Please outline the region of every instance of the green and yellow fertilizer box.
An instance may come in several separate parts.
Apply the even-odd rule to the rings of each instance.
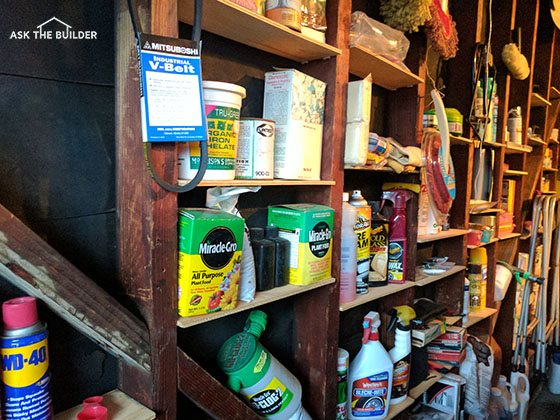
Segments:
[[[268,223],[278,227],[280,237],[290,240],[289,277],[289,283],[296,285],[308,285],[331,277],[332,247],[334,212],[332,208],[323,205],[302,203],[272,206],[268,207]]]
[[[236,308],[239,281],[244,229],[244,220],[237,216],[218,210],[195,208],[179,208],[178,220],[178,311],[180,316],[192,316]]]

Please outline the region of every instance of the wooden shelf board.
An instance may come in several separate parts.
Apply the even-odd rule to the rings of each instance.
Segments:
[[[552,144],[552,145],[556,145],[560,144],[560,141],[558,140],[556,140],[552,138],[550,138],[549,141],[549,145]]]
[[[241,180],[238,179],[234,180],[203,180],[197,185],[201,187],[213,187],[217,186],[228,187],[257,186],[331,186],[336,184],[336,181],[324,180],[285,180],[281,179],[265,180]],[[190,181],[188,180],[178,179],[178,185],[185,185]]]
[[[345,165],[344,169],[346,170],[350,170],[369,171],[376,172],[391,173],[396,175],[417,174],[419,173],[419,170],[408,171],[404,171],[400,173],[400,174],[396,172],[391,168],[386,166],[381,168],[376,168],[369,166],[355,166]]]
[[[527,176],[528,174],[529,173],[525,171],[513,170],[508,170],[504,171],[504,176]]]
[[[394,418],[399,415],[408,408],[414,404],[415,401],[416,400],[410,397],[407,397],[406,399],[398,404],[394,405],[390,405],[390,406],[386,419],[390,419]]]
[[[371,73],[373,83],[387,89],[392,90],[419,84],[425,82],[419,76],[381,56],[373,53],[360,46],[350,47],[350,73],[363,78]]]
[[[511,142],[507,142],[506,144],[505,153],[508,154],[514,154],[531,153],[532,149],[532,147],[527,145],[521,145]]]
[[[468,328],[487,318],[491,317],[493,315],[498,312],[498,310],[493,308],[485,308],[484,310],[476,312],[469,312],[468,321],[465,323],[463,323],[463,327]]]
[[[509,233],[499,238],[500,241],[502,241],[517,238],[521,236],[521,233]]]
[[[367,294],[358,295],[356,299],[350,302],[346,303],[340,305],[339,310],[341,311],[345,311],[350,309],[378,299],[401,291],[415,286],[415,282],[407,281],[402,284],[389,284],[385,286],[377,287],[370,287]]]
[[[541,191],[540,194],[543,195],[555,195],[558,193],[555,191]]]
[[[499,239],[497,238],[492,238],[490,241],[486,242],[482,242],[481,244],[477,245],[468,245],[467,248],[470,249],[474,249],[482,247],[499,241]]]
[[[435,371],[429,371],[427,379],[426,379],[416,386],[409,391],[409,397],[415,400],[421,396],[426,391],[432,386],[440,379],[444,376],[443,374]]]
[[[543,168],[543,172],[558,172],[558,169],[556,168]]]
[[[464,137],[452,135],[450,133],[450,143],[453,145],[469,145],[473,144],[473,140]]]
[[[427,275],[422,272],[422,267],[416,267],[416,271],[417,275],[414,283],[417,286],[424,286],[432,283],[438,281],[442,280],[462,271],[466,270],[466,266],[456,265],[450,269],[442,274],[434,275]]]
[[[532,136],[528,136],[528,142],[535,145],[540,146],[545,146],[548,144],[540,138],[538,137]]]
[[[469,233],[469,230],[459,229],[450,229],[446,231],[442,231],[437,234],[431,235],[418,235],[417,243],[425,243],[445,239],[459,236],[463,236]]]
[[[531,107],[546,107],[551,105],[551,102],[538,93],[532,92],[531,97]]]
[[[560,99],[560,91],[559,89],[555,87],[551,87],[550,95],[550,99],[552,100],[556,99]]]
[[[299,62],[306,62],[333,56],[341,54],[341,50],[327,44],[309,38],[294,30],[227,0],[206,0],[204,4],[203,11],[202,28],[207,31],[223,37],[273,54]],[[178,0],[178,20],[193,25],[193,14],[194,0]]]
[[[482,143],[483,148],[484,147],[501,148],[507,147],[506,146],[506,145],[502,143],[494,142],[490,141],[486,141]],[[480,140],[473,140],[475,147],[480,147]]]
[[[181,328],[187,328],[214,320],[251,309],[276,301],[291,297],[303,293],[331,284],[335,282],[334,278],[324,280],[305,286],[287,285],[280,287],[274,288],[270,290],[256,293],[255,298],[252,302],[239,302],[236,308],[232,310],[218,312],[189,317],[178,317],[177,326]]]
[[[144,406],[121,391],[117,389],[103,395],[103,404],[108,410],[108,417],[112,420],[149,420],[157,418],[155,412]],[[72,420],[76,419],[78,413],[83,409],[81,405],[55,415],[54,420]]]

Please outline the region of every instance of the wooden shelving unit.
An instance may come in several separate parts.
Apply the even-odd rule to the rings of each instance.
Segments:
[[[472,139],[470,139],[463,137],[454,135],[450,135],[450,143],[453,145],[471,145],[474,143]]]
[[[469,233],[469,231],[464,229],[448,229],[450,230],[440,232],[436,234],[430,235],[417,235],[417,243],[424,243],[441,240],[465,235]]]
[[[156,413],[136,401],[121,391],[117,390],[114,390],[103,395],[103,404],[108,410],[108,417],[112,420],[151,420],[156,418]],[[54,420],[74,420],[77,418],[77,414],[82,410],[82,406],[78,406],[65,411],[54,416]]]
[[[490,241],[486,242],[482,242],[478,245],[468,245],[467,248],[470,249],[474,249],[482,247],[499,241],[499,239],[497,238],[492,238]]]
[[[528,136],[528,142],[536,146],[544,146],[548,144],[545,141],[538,137],[534,136]]]
[[[504,172],[504,176],[512,176],[510,177],[519,176],[527,176],[528,174],[528,172],[527,171],[517,170],[507,170],[505,171]]]
[[[350,73],[363,78],[371,73],[372,77],[373,83],[389,90],[393,90],[418,84],[423,83],[423,79],[409,70],[391,61],[360,46],[356,46],[350,49]]]
[[[399,173],[395,172],[392,168],[386,166],[381,168],[375,168],[371,166],[351,166],[347,165],[343,168],[346,170],[365,171],[366,171],[386,173],[399,174],[397,175],[415,174],[419,174],[419,170],[414,170],[410,171],[410,170]]]
[[[368,293],[360,295],[353,301],[346,303],[340,305],[340,311],[345,311],[362,305],[366,303],[371,302],[384,297],[392,295],[410,288],[415,287],[415,282],[409,281],[405,281],[405,283],[399,284],[389,284],[385,286],[369,288]]]
[[[546,99],[541,95],[537,93],[533,92],[531,96],[531,106],[534,107],[547,107],[552,105],[551,102]]]
[[[335,282],[334,277],[326,280],[320,281],[307,286],[286,285],[281,287],[274,288],[270,290],[256,293],[253,301],[249,302],[239,302],[236,308],[232,310],[215,312],[209,314],[190,317],[178,317],[177,326],[181,328],[187,328],[208,322],[262,306],[279,300],[286,299],[299,294],[308,292],[315,289],[331,284]]]
[[[468,328],[469,328],[478,323],[492,316],[498,312],[498,310],[493,308],[484,308],[486,309],[476,312],[469,312],[469,317],[467,322],[463,323],[463,327]]]
[[[467,267],[460,265],[456,265],[447,271],[441,274],[434,275],[430,275],[423,273],[421,266],[416,268],[416,272],[415,285],[418,286],[425,286],[432,283],[448,278],[456,274],[464,271]]]
[[[237,4],[227,0],[213,0],[204,2],[202,28],[207,31],[260,50],[299,62],[306,62],[339,55],[341,50],[327,44],[316,41],[272,20],[251,11]],[[189,24],[193,24],[193,14],[194,0],[179,0],[178,5],[178,20]]]
[[[214,187],[218,186],[225,187],[253,187],[257,186],[270,187],[295,186],[332,186],[336,185],[336,181],[322,180],[317,181],[309,180],[291,180],[276,179],[272,180],[225,180],[221,181],[217,180],[204,180],[200,182],[199,187]],[[190,181],[186,180],[179,180],[178,185],[185,185]]]
[[[511,142],[507,142],[506,144],[505,151],[506,154],[514,154],[527,153],[531,153],[532,149],[532,147],[527,145],[519,145],[515,143]]]

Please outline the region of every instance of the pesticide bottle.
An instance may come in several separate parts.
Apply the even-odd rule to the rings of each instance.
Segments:
[[[337,397],[336,416],[336,420],[347,420],[348,416],[347,415],[348,378],[349,358],[349,353],[345,350],[339,347],[338,351],[337,368]]]
[[[468,268],[469,272],[468,278],[470,283],[469,288],[470,301],[469,310],[474,312],[482,310],[486,308],[487,267],[487,255],[486,250],[483,246],[479,248],[476,248],[470,251],[469,264]]]
[[[388,283],[404,283],[407,278],[407,268],[406,264],[407,258],[407,232],[406,209],[406,202],[412,198],[412,192],[402,189],[396,189],[394,190],[384,191],[382,195],[383,200],[389,200],[393,202],[393,213],[389,220],[390,226],[388,265]]]
[[[360,190],[353,190],[349,200],[349,204],[357,208],[357,220],[354,228],[357,239],[357,294],[366,294],[368,291],[368,285],[370,254],[370,229],[372,214],[372,209],[362,195]]]
[[[387,282],[388,249],[389,245],[389,221],[380,214],[380,201],[370,201],[372,212],[372,219],[370,229],[370,255],[368,283],[370,287],[386,286]]]
[[[389,355],[379,340],[378,329],[380,325],[380,318],[377,312],[370,311],[364,318],[363,327],[362,347],[355,359],[351,362],[348,377],[348,416],[350,420],[373,419],[382,419],[386,417],[389,409],[389,403],[391,396],[391,389],[393,373],[393,364]]]
[[[267,316],[263,311],[254,310],[250,314],[245,325],[244,331],[229,338],[221,347],[218,354],[218,364],[228,377],[228,386],[235,392],[240,393],[254,411],[263,417],[279,420],[292,419],[311,419],[301,405],[302,388],[297,378],[278,362],[258,340],[266,326]]]
[[[395,339],[395,345],[389,352],[393,365],[393,378],[390,405],[397,404],[405,400],[408,394],[411,369],[411,322],[416,316],[414,309],[408,305],[394,307],[391,313],[391,322],[387,330],[392,331],[396,326]]]
[[[356,299],[357,275],[357,238],[354,229],[357,218],[357,209],[348,203],[349,193],[343,193],[342,217],[341,236],[341,253],[340,276],[340,304],[351,302]]]
[[[2,381],[3,389],[3,417],[9,419],[22,418],[53,419],[50,391],[50,378],[48,348],[48,334],[45,324],[39,322],[35,297],[27,296],[12,299],[2,303],[3,331],[0,341],[0,353],[3,363]]]

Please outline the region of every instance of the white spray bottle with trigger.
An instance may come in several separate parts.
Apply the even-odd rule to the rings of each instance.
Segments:
[[[389,409],[389,403],[391,396],[391,389],[393,377],[393,364],[389,355],[379,340],[378,329],[381,323],[379,313],[371,311],[364,317],[363,326],[362,348],[351,363],[348,376],[348,419],[352,420],[373,419],[382,419],[387,416]]]
[[[393,365],[393,375],[392,390],[390,404],[392,405],[397,404],[405,400],[408,396],[409,384],[411,369],[411,322],[416,316],[414,309],[409,306],[404,305],[394,307],[390,314],[392,318],[387,331],[393,331],[396,326],[394,347],[389,352]]]

